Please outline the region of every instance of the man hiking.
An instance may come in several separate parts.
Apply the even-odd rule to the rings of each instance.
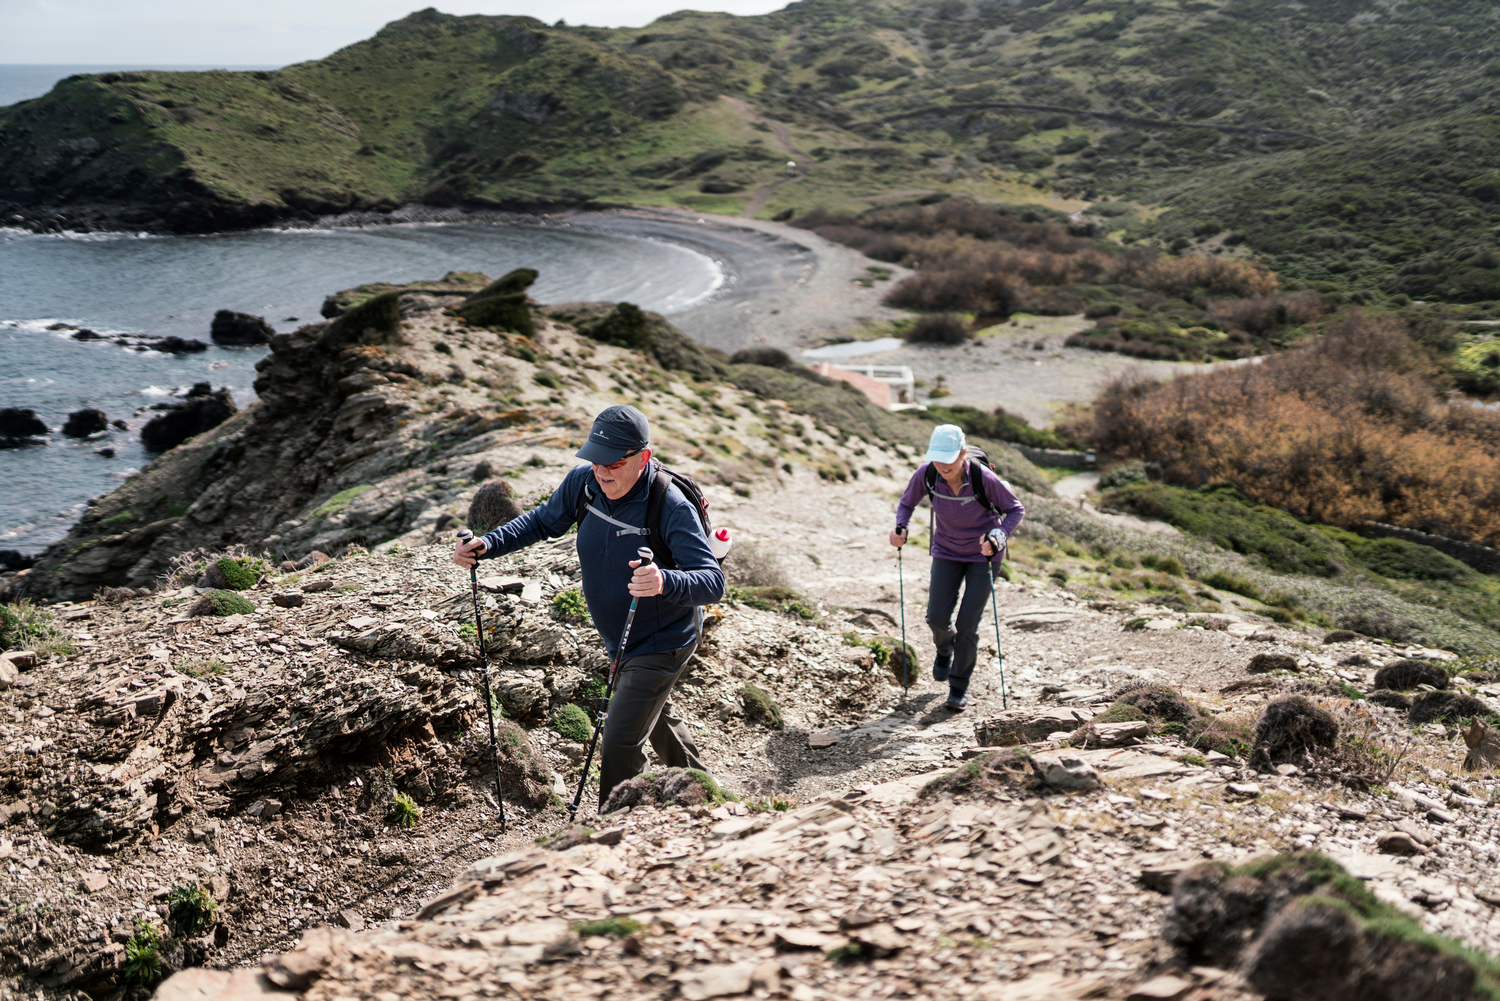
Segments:
[[[589,463],[571,469],[547,502],[481,537],[457,544],[452,559],[459,567],[472,568],[476,560],[511,553],[547,538],[557,538],[578,524],[577,550],[582,570],[582,589],[593,621],[612,659],[619,653],[620,666],[602,738],[599,803],[602,808],[614,786],[645,771],[647,739],[665,766],[706,770],[686,724],[671,712],[670,694],[699,642],[702,605],[722,600],[726,583],[696,510],[675,483],[668,482],[657,526],[648,526],[648,500],[660,464],[652,459],[648,419],[633,406],[611,406],[596,416],[589,439],[575,455]],[[654,561],[642,565],[635,552],[643,545],[671,558],[668,568]],[[616,651],[632,599],[639,600],[625,651]]]
[[[993,586],[993,557],[1004,552],[1006,541],[1023,519],[1025,509],[1006,483],[983,461],[972,461],[962,429],[952,424],[938,426],[932,433],[927,454],[897,504],[896,527],[889,535],[892,546],[904,546],[911,514],[925,495],[935,512],[930,548],[932,561],[927,619],[937,651],[932,670],[934,680],[950,684],[946,708],[959,712],[967,706],[967,691],[977,658],[979,625]],[[954,623],[953,616],[962,583],[963,597]]]

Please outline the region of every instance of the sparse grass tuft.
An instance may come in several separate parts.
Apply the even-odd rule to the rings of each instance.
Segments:
[[[418,826],[422,819],[422,810],[408,794],[400,792],[395,792],[392,798],[392,804],[390,813],[391,821],[399,827],[408,828]]]
[[[189,937],[199,935],[213,925],[217,918],[218,904],[210,890],[197,883],[179,885],[172,888],[167,899],[170,919],[183,934]]]

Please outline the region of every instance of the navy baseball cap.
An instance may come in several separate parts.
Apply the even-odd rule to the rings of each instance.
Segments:
[[[595,419],[588,439],[576,456],[592,463],[608,465],[620,460],[629,454],[647,447],[650,442],[649,424],[645,416],[636,408],[626,405],[616,405],[605,409]]]

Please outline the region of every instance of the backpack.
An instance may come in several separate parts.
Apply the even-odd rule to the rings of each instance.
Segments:
[[[636,534],[642,536],[642,544],[651,548],[659,565],[666,569],[679,569],[661,528],[661,518],[668,489],[674,482],[697,513],[706,538],[712,538],[712,523],[708,512],[709,502],[696,482],[690,475],[669,469],[659,463],[653,463],[653,474],[648,489],[646,525],[639,528],[625,524],[611,517],[593,505],[597,495],[590,483],[585,482],[575,513],[575,523],[579,524],[591,512],[618,527],[617,535]]]

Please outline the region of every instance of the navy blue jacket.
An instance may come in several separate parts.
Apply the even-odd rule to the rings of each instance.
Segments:
[[[667,490],[660,526],[679,569],[663,569],[664,589],[660,595],[640,598],[624,657],[680,648],[696,641],[699,632],[698,606],[722,600],[726,583],[694,508],[674,484]],[[593,490],[595,506],[615,519],[633,526],[645,526],[649,476],[657,464],[655,459],[624,498],[610,502],[594,479],[591,465],[579,466],[570,471],[548,501],[484,536],[487,559],[514,552],[547,538],[561,537],[572,527],[585,483]],[[592,618],[610,655],[614,657],[631,601],[627,586],[634,571],[628,566],[646,540],[635,534],[617,535],[617,527],[590,513],[578,527],[577,549],[582,571],[582,589]]]

